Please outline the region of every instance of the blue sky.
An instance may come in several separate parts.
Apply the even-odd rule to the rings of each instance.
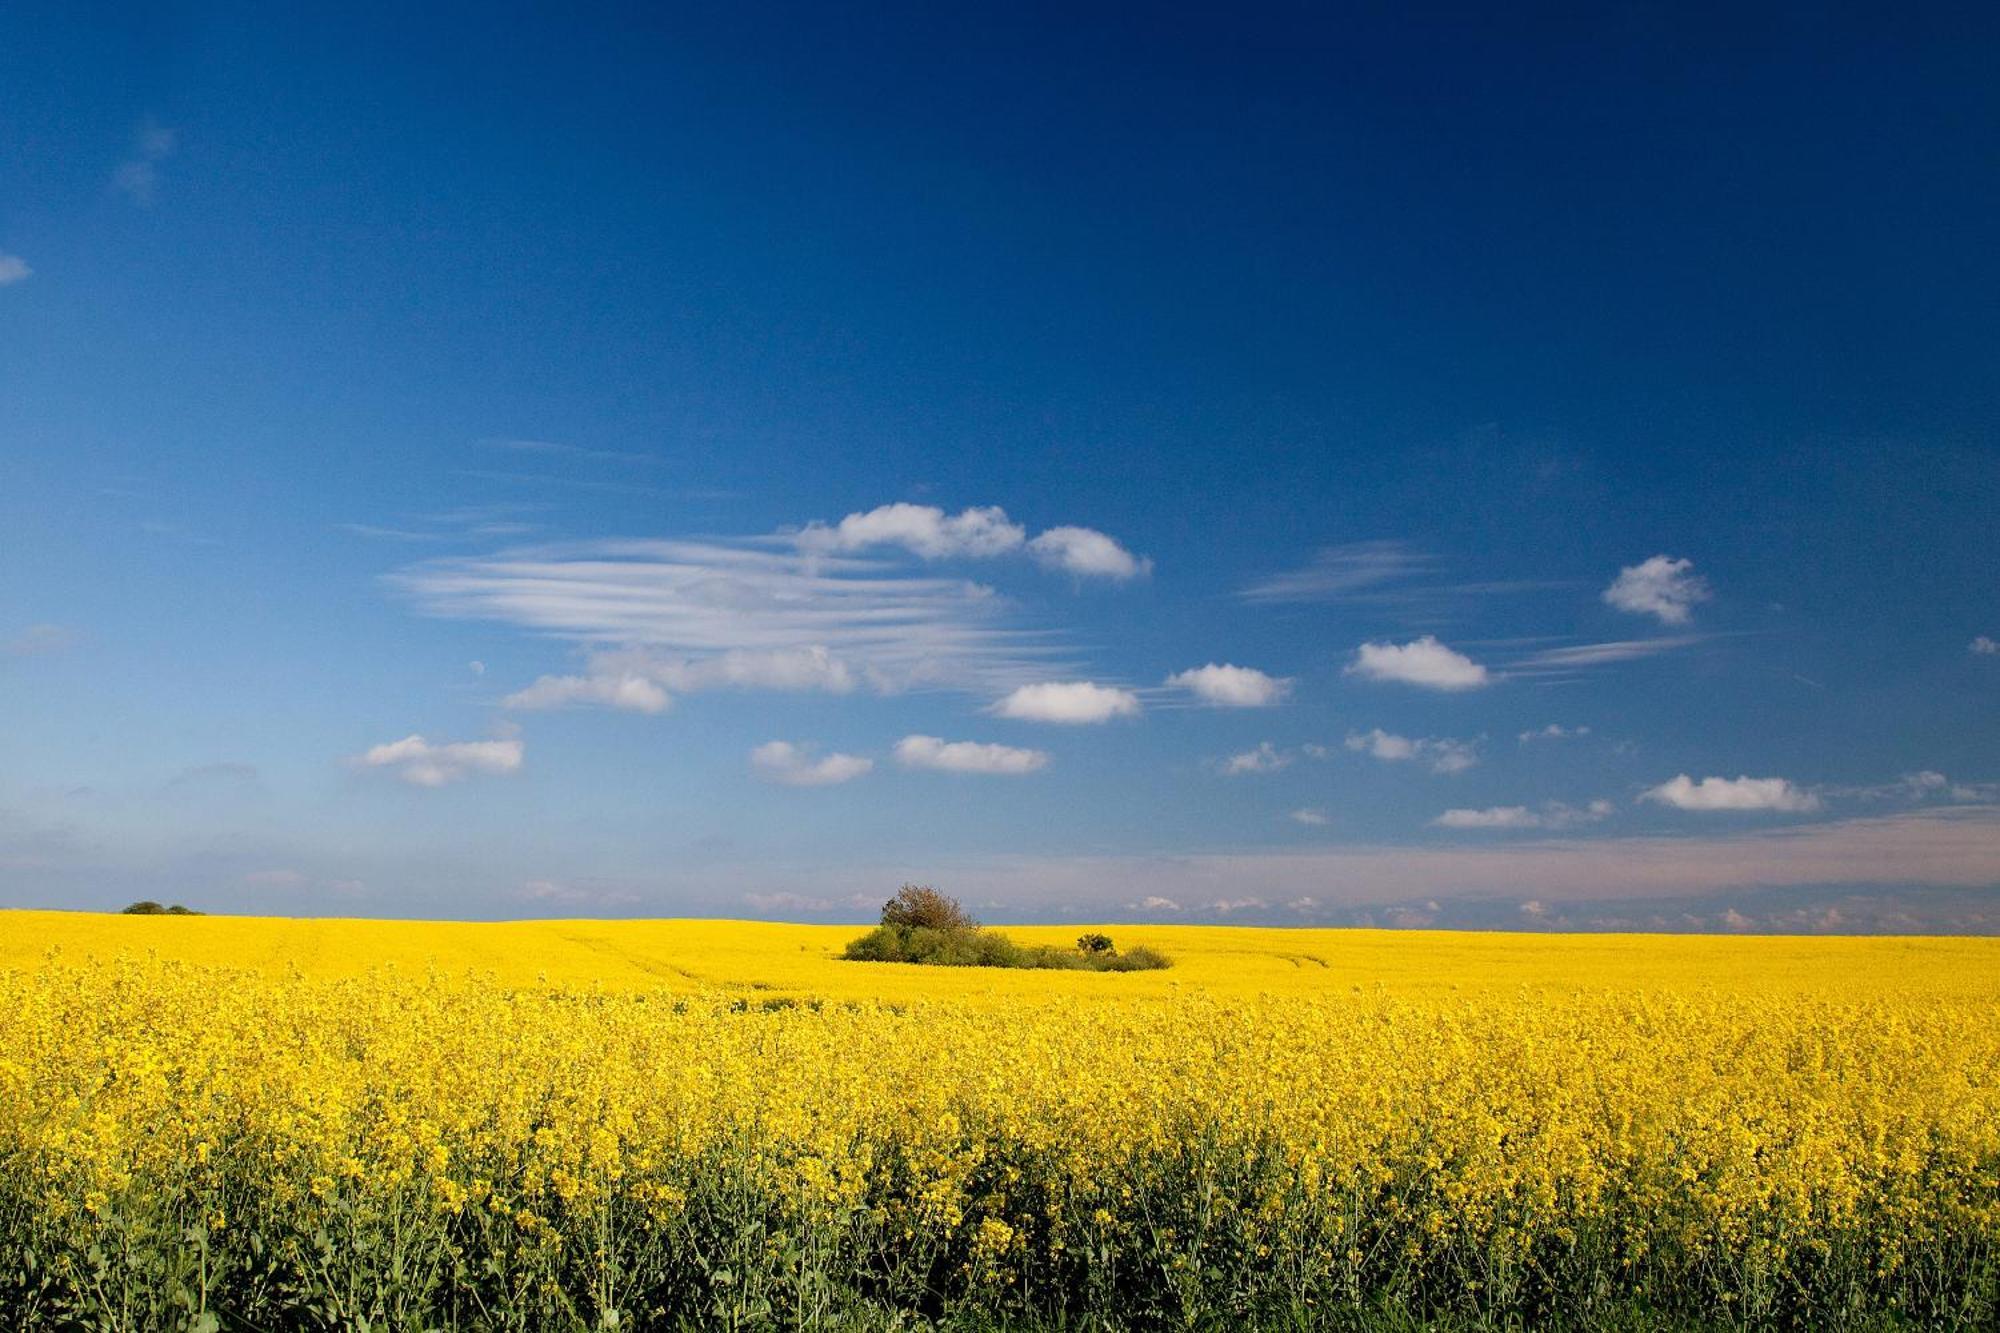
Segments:
[[[1777,7],[1695,17],[1660,8],[1151,11],[736,6],[575,16],[521,10],[21,5],[0,20],[0,905],[102,907],[149,895],[224,910],[389,915],[715,914],[854,919],[907,877],[955,890],[989,916],[1698,928],[2000,929],[2000,482],[1995,30],[1960,13],[1860,21]]]

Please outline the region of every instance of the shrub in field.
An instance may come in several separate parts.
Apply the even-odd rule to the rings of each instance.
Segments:
[[[200,915],[203,914],[179,904],[164,905],[152,900],[140,900],[129,905],[121,910],[121,914],[136,915]]]
[[[1127,972],[1168,967],[1171,961],[1164,955],[1142,946],[1119,954],[1109,936],[1093,932],[1081,936],[1074,951],[1048,946],[1021,946],[999,932],[984,928],[955,900],[927,886],[906,885],[884,906],[879,927],[849,943],[841,957],[851,961],[896,962],[934,965]]]

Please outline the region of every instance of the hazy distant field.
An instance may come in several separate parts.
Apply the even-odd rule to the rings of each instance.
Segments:
[[[0,913],[0,1327],[236,1328],[989,1327],[1003,1323],[1108,1327],[1645,1326],[1992,1326],[2000,1248],[2000,941],[1656,938],[1107,927],[1120,944],[1165,949],[1177,965],[1157,973],[1014,972],[841,962],[832,955],[858,928],[704,922],[382,923]],[[1022,941],[1070,942],[1073,928],[1009,928]]]
[[[351,976],[379,967],[484,974],[500,984],[752,992],[900,1000],[995,994],[1149,995],[1199,990],[1226,995],[1329,993],[1378,987],[1397,994],[1545,987],[1836,991],[1844,995],[2000,997],[2000,939],[1586,935],[1129,925],[1005,928],[1021,942],[1069,945],[1083,929],[1106,930],[1121,947],[1145,943],[1170,953],[1177,965],[1166,972],[1118,976],[925,969],[841,962],[836,955],[864,927],[700,920],[467,923],[212,917],[133,917],[87,913],[0,912],[0,967],[34,966],[52,946],[73,957],[153,952],[163,958],[324,978]]]

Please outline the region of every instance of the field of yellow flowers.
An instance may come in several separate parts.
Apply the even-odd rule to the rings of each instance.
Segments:
[[[1105,927],[1175,957],[1164,973],[1025,973],[837,961],[851,928],[701,922],[434,924],[0,913],[0,1327],[126,1329],[953,1327],[1994,1327],[2000,1303],[2000,941],[1517,936]],[[1074,928],[1009,930],[1029,943],[1073,938]]]

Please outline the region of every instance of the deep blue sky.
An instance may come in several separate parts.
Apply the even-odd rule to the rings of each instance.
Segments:
[[[989,914],[1679,924],[2000,926],[2000,650],[1995,514],[2000,514],[2000,25],[1969,7],[1855,20],[1813,7],[1124,10],[720,6],[591,16],[513,9],[9,5],[0,33],[0,905],[100,906],[147,894],[230,910],[481,916],[566,913],[853,915],[907,876],[955,887]],[[1124,691],[1110,720],[1062,725],[1009,693],[1046,682]],[[1229,706],[1167,677],[1212,662],[1264,672],[1264,707]],[[990,550],[952,517],[995,505],[1021,530]],[[1373,678],[1362,645],[1409,646],[1401,680]],[[909,735],[1008,748],[946,751],[915,764]],[[1049,528],[1104,533],[1099,546],[1029,545]]]

